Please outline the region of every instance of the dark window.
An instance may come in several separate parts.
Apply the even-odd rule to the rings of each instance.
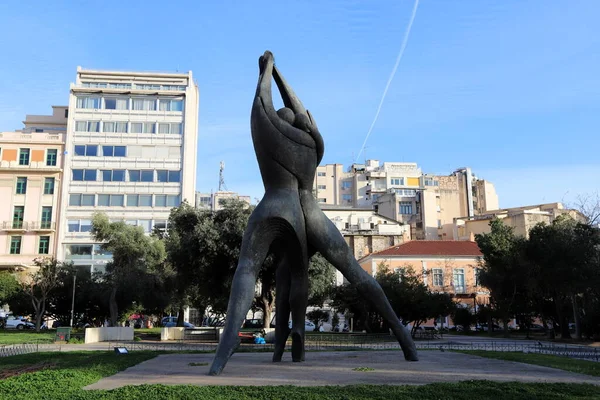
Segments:
[[[46,165],[49,166],[56,166],[57,164],[57,149],[49,149],[47,150],[46,159]]]
[[[40,228],[45,229],[50,229],[51,227],[52,215],[52,207],[50,206],[44,206],[43,208],[42,206],[41,224]]]
[[[27,177],[17,177],[16,188],[16,194],[26,194],[27,186]]]
[[[132,182],[139,182],[140,180],[140,171],[138,170],[130,170],[128,171],[129,175],[129,181]]]
[[[54,194],[55,178],[44,178],[44,194],[49,195],[50,195]]]
[[[19,156],[19,165],[29,165],[30,155],[30,149],[20,149]]]
[[[24,207],[25,206],[16,206],[14,207],[13,220],[13,229],[19,229],[23,228]]]
[[[11,239],[10,250],[10,254],[20,254],[21,252],[21,243],[22,237],[20,236],[12,236]]]
[[[50,240],[50,236],[40,236],[39,249],[38,253],[41,254],[49,254],[49,248]]]
[[[154,180],[154,171],[152,170],[145,170],[141,171],[141,181],[144,182],[153,182]]]

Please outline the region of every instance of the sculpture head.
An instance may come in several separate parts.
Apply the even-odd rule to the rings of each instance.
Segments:
[[[273,53],[266,51],[259,59],[259,78],[257,87],[256,96],[261,102],[255,102],[254,107],[258,107],[262,108],[259,112],[264,115],[273,126],[288,137],[293,137],[304,142],[312,142],[311,145],[317,149],[318,163],[322,159],[324,148],[323,140],[319,132],[315,121],[310,111],[306,110],[299,98],[298,98],[281,73],[275,65]],[[273,104],[272,97],[271,80],[274,78],[284,104],[284,107],[276,111]]]

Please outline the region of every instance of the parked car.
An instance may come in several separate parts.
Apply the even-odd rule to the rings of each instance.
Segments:
[[[5,327],[7,329],[17,329],[21,330],[26,329],[34,329],[36,325],[30,322],[26,319],[20,317],[10,316],[6,318]]]
[[[478,331],[483,331],[487,332],[488,330],[488,325],[487,323],[483,323],[476,326],[475,330]],[[500,331],[504,329],[498,325],[494,323],[492,326],[493,331]]]
[[[170,317],[164,317],[161,321],[161,325],[164,327],[176,327],[177,325],[177,318],[176,316],[172,316]],[[188,322],[184,322],[184,328],[195,328],[195,325],[192,324]]]
[[[316,327],[314,323],[308,320],[305,320],[305,331],[308,332],[315,331]],[[292,326],[292,321],[289,321],[288,326],[291,330]]]
[[[246,319],[243,324],[242,327],[244,329],[262,329],[263,327],[263,320],[261,319]]]

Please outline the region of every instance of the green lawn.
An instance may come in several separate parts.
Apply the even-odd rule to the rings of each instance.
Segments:
[[[218,399],[356,399],[448,399],[467,400],[492,398],[496,400],[511,399],[537,399],[541,400],[568,399],[600,399],[600,386],[573,384],[539,384],[501,383],[485,381],[467,381],[459,383],[448,383],[419,386],[382,386],[363,385],[340,387],[303,387],[283,386],[261,387],[210,387],[147,385],[126,387],[110,391],[83,391],[83,387],[126,368],[153,357],[159,353],[135,351],[123,357],[110,352],[87,352],[41,353],[3,358],[0,364],[0,378],[9,372],[28,367],[45,368],[36,372],[30,372],[0,380],[0,399],[132,399],[136,398],[153,399],[199,399],[203,398]]]
[[[12,344],[33,343],[53,343],[55,335],[55,330],[46,330],[37,334],[35,331],[7,330],[0,330],[0,345]]]
[[[519,362],[554,368],[572,372],[585,374],[600,377],[600,362],[582,360],[564,357],[550,355],[515,352],[501,352],[474,350],[457,351],[457,352],[495,359],[502,360]]]

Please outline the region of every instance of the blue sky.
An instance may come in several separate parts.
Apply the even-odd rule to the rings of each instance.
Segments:
[[[3,2],[0,6],[0,77],[0,130],[19,129],[25,114],[48,114],[51,106],[67,104],[69,83],[74,80],[77,65],[87,68],[156,71],[192,70],[200,88],[200,111],[197,189],[203,191],[217,190],[219,161],[226,161],[225,179],[228,189],[260,198],[263,190],[250,136],[249,118],[258,72],[257,59],[265,49],[273,50],[279,67],[317,121],[326,143],[324,162],[350,164],[360,149],[397,56],[414,1],[282,1],[263,3],[240,1],[215,2],[32,1],[26,2]],[[558,201],[571,201],[575,195],[600,189],[600,24],[600,1],[467,1],[421,0],[406,49],[366,148],[366,157],[387,161],[417,162],[426,173],[450,174],[457,167],[470,166],[478,176],[494,182],[503,207]]]

